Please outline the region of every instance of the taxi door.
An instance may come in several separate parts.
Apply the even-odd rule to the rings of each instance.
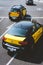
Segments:
[[[34,39],[35,44],[37,41],[38,41],[42,34],[42,27],[39,26],[37,27],[35,32],[32,36]]]

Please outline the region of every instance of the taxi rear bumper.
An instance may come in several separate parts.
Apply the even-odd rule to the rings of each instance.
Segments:
[[[10,51],[12,52],[21,51],[19,50],[24,50],[24,47],[21,46],[11,45],[5,42],[2,42],[3,49],[4,47],[5,49]]]

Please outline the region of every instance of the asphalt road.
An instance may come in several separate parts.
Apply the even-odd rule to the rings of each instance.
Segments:
[[[25,6],[27,10],[27,14],[30,15],[31,15],[32,19],[38,20],[36,21],[43,25],[43,2],[39,2],[37,1],[33,3],[36,4],[32,6],[28,6],[24,3],[26,3],[26,0],[0,0],[0,65],[43,65],[43,49],[42,51],[43,47],[43,37],[40,39],[38,43],[39,43],[39,48],[38,46],[37,51],[34,51],[36,52],[32,54],[35,56],[30,57],[32,56],[28,53],[30,52],[26,53],[27,52],[17,55],[19,54],[12,54],[12,56],[8,54],[7,50],[3,49],[2,44],[2,36],[10,29],[8,28],[12,28],[11,27],[15,22],[10,21],[8,17],[8,13],[12,5],[17,4],[21,4]],[[41,46],[40,44],[41,42]],[[15,57],[16,57],[16,58],[15,59]]]

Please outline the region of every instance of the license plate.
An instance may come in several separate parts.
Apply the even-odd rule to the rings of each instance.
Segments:
[[[9,47],[6,48],[12,52],[17,50],[16,49]]]

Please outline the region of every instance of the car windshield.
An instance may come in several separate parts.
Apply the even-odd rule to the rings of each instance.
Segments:
[[[28,25],[28,23],[27,24],[25,23],[25,24],[22,23],[18,23],[18,24],[12,26],[12,28],[7,33],[15,36],[26,36],[28,31],[30,30],[30,27],[31,25]],[[26,25],[25,24],[26,24]]]

